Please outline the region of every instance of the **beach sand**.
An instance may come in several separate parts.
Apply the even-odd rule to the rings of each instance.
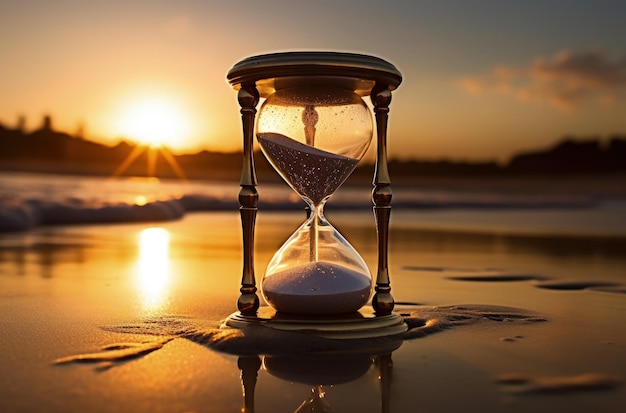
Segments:
[[[236,310],[241,271],[240,228],[238,213],[193,213],[174,223],[44,227],[25,233],[0,235],[0,412],[116,412],[120,411],[179,412],[236,412],[245,407],[248,412],[292,412],[315,395],[312,391],[320,383],[325,394],[323,402],[336,412],[621,412],[626,404],[626,329],[626,258],[623,238],[554,237],[535,234],[512,234],[502,229],[484,232],[402,227],[392,218],[390,265],[392,292],[411,329],[391,350],[356,355],[346,350],[340,356],[316,358],[292,353],[309,344],[301,339],[259,342],[242,357],[227,344],[242,339],[231,332],[218,337],[219,322]],[[302,221],[303,215],[294,213],[259,213],[255,258],[258,281],[275,251]],[[373,219],[365,212],[358,219],[337,213],[328,217],[361,253],[372,270],[377,266]],[[242,392],[242,371],[247,393]]]

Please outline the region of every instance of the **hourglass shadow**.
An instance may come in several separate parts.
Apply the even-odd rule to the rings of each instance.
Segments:
[[[483,305],[465,305],[434,307],[427,307],[408,305],[399,305],[398,312],[408,327],[408,331],[392,336],[342,340],[332,339],[306,334],[277,330],[254,324],[241,328],[219,328],[220,322],[215,322],[213,327],[206,327],[207,321],[184,317],[164,316],[133,323],[101,327],[105,330],[118,333],[149,335],[159,337],[159,339],[142,343],[123,343],[105,347],[95,352],[78,354],[57,359],[55,364],[80,363],[118,363],[141,357],[152,352],[160,349],[173,339],[180,338],[188,340],[219,352],[238,355],[297,355],[339,352],[365,348],[372,352],[383,352],[400,345],[404,341],[423,337],[449,329],[485,323],[530,324],[547,321],[541,316],[529,311],[514,308]]]

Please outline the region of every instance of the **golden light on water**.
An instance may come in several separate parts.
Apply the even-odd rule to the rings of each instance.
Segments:
[[[137,270],[137,275],[138,287],[142,296],[142,302],[145,309],[150,310],[155,310],[162,306],[165,302],[171,279],[170,244],[170,235],[168,231],[162,228],[153,227],[142,230],[139,234],[138,241],[139,252]]]

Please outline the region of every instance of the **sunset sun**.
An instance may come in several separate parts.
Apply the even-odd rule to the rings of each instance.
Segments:
[[[165,146],[175,148],[180,147],[188,139],[189,127],[189,121],[186,115],[175,102],[162,98],[145,98],[130,102],[120,113],[117,123],[117,127],[120,134],[141,144],[156,147]]]
[[[146,97],[129,102],[120,112],[116,121],[117,134],[138,143],[113,173],[113,176],[118,176],[125,172],[129,166],[143,154],[147,153],[147,176],[156,176],[157,158],[162,157],[180,179],[185,179],[185,175],[171,151],[185,147],[190,139],[190,122],[188,116],[175,101],[161,97]]]

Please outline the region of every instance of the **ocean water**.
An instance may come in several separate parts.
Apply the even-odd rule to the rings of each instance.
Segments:
[[[554,185],[537,188],[528,185],[507,187],[488,185],[410,185],[405,183],[393,187],[392,226],[441,231],[514,233],[577,236],[626,237],[626,196],[620,193],[606,193],[587,183],[588,190],[574,185]],[[153,178],[113,178],[0,172],[0,232],[27,231],[41,226],[170,221],[182,218],[191,213],[237,210],[239,185],[235,182],[160,180]],[[347,186],[340,188],[327,204],[326,210],[329,217],[338,216],[344,221],[361,221],[366,217],[371,218],[371,185],[361,187]],[[267,183],[259,182],[259,211],[295,211],[304,209],[304,202],[283,183]]]

